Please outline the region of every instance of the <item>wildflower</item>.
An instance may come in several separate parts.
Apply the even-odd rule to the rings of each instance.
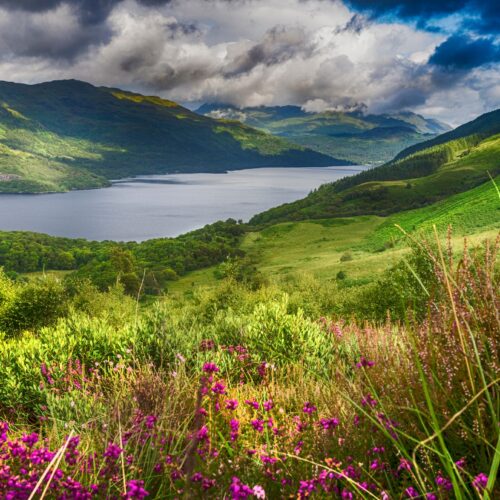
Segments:
[[[7,436],[9,429],[9,424],[6,422],[1,422],[0,420],[0,443],[7,441]]]
[[[264,499],[266,498],[266,494],[264,489],[263,487],[259,485],[255,485],[252,490],[255,497],[259,499]]]
[[[306,402],[303,407],[303,412],[310,415],[316,411],[317,411],[317,408],[310,402]]]
[[[211,363],[207,362],[208,363],[204,363],[203,367],[203,371],[207,373],[212,373],[219,372],[219,369],[215,363]]]
[[[301,441],[298,441],[294,448],[294,452],[297,456],[298,455],[301,453],[304,442],[305,441],[299,440]]]
[[[274,406],[274,404],[272,400],[268,400],[263,403],[263,407],[265,411],[270,411]]]
[[[215,486],[216,485],[216,481],[215,479],[211,479],[204,477],[202,480],[202,488],[203,490],[207,490]]]
[[[425,496],[426,500],[438,500],[438,496],[436,494],[432,493],[427,493]]]
[[[114,460],[116,460],[122,452],[123,450],[118,446],[112,443],[110,443],[107,448],[104,454],[104,457]]]
[[[233,477],[229,489],[231,493],[231,498],[234,500],[245,499],[254,494],[253,490],[247,485],[241,482],[241,480],[237,477]]]
[[[201,482],[203,479],[203,475],[201,473],[197,472],[192,475],[191,480],[193,482]]]
[[[254,429],[259,432],[262,432],[264,429],[264,421],[259,419],[255,419],[251,421],[251,424]]]
[[[197,439],[200,441],[207,440],[208,438],[208,430],[207,426],[203,425],[199,430],[196,435]]]
[[[235,419],[231,419],[230,424],[231,431],[230,436],[231,441],[236,441],[236,440],[238,437],[239,425],[240,427],[239,421]]]
[[[226,400],[226,409],[232,410],[236,410],[236,409],[238,406],[238,401],[235,399],[228,399],[230,400]]]
[[[360,359],[360,360],[356,365],[357,368],[372,367],[376,364],[372,361],[367,360],[363,355]]]
[[[149,495],[149,492],[144,489],[144,482],[139,480],[131,480],[127,482],[126,498],[132,500],[140,500],[144,498]]]
[[[397,470],[399,471],[404,470],[410,471],[412,467],[412,465],[410,461],[404,458],[400,458],[400,463]]]
[[[153,428],[157,420],[157,418],[158,417],[150,415],[152,416],[147,416],[145,419],[145,424],[146,428],[151,429]]]
[[[362,399],[361,404],[364,406],[369,406],[374,407],[377,405],[377,401],[370,395],[372,394],[368,394]]]
[[[487,475],[483,473],[478,473],[480,474],[476,475],[472,483],[473,486],[476,490],[481,491],[486,488],[488,481],[488,477]]]
[[[186,362],[186,358],[182,355],[183,354],[177,353],[176,356],[178,360],[182,363],[185,363]]]
[[[343,489],[341,494],[341,498],[347,500],[353,500],[354,498],[353,493],[345,489]]]
[[[336,418],[322,418],[318,423],[318,425],[322,427],[325,430],[333,429],[337,427],[339,424],[339,420]]]
[[[360,421],[360,417],[357,415],[355,415],[353,421],[354,425],[357,426],[358,426]]]
[[[440,474],[438,474],[435,480],[436,484],[441,488],[448,491],[452,489],[452,485],[451,481]]]
[[[386,491],[382,491],[381,494],[381,500],[390,500],[390,496],[389,495]]]
[[[253,400],[245,400],[245,404],[246,404],[252,407],[256,410],[259,408],[259,403],[257,401]]]
[[[409,498],[417,498],[419,497],[419,493],[418,492],[414,487],[410,486],[405,491],[405,495]]]
[[[37,443],[39,438],[37,433],[32,433],[28,435],[24,434],[21,438],[21,441],[31,448],[32,447]]]
[[[461,470],[464,469],[465,465],[466,465],[466,461],[464,457],[462,457],[462,458],[455,462],[455,464],[457,467],[457,468]]]
[[[211,390],[216,394],[226,395],[226,388],[224,384],[220,382],[217,382],[212,388]]]

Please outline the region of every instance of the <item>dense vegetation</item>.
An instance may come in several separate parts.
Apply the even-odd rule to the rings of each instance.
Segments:
[[[483,120],[479,118],[471,123],[479,124],[477,133],[443,142],[401,157],[381,166],[321,187],[302,200],[277,207],[256,216],[250,222],[254,224],[266,224],[289,220],[300,220],[316,218],[340,217],[366,214],[386,215],[396,212],[429,205],[454,194],[465,191],[489,180],[490,176],[496,176],[500,171],[498,160],[500,153],[500,134],[486,136],[481,132]],[[488,127],[492,127],[492,113],[486,115]],[[500,126],[500,114],[496,113],[495,117],[497,129]],[[467,131],[474,130],[473,126],[464,126]]]
[[[173,172],[213,171],[220,172],[229,169],[269,166],[320,166],[340,164],[335,159],[234,121],[221,121],[198,115],[173,102],[155,97],[148,97],[115,89],[98,88],[80,81],[58,81],[30,86],[0,81],[0,192],[41,192],[100,187],[107,185],[109,180],[131,175]]]
[[[319,113],[307,112],[296,106],[254,107],[238,109],[233,106],[221,104],[205,104],[196,111],[214,118],[229,118],[239,120],[249,125],[283,137],[319,152],[358,164],[379,163],[389,161],[404,148],[429,139],[449,130],[448,126],[435,120],[426,119],[419,115],[409,112],[380,115],[371,115],[360,112],[347,112],[327,111]]]
[[[103,291],[118,281],[124,285],[127,292],[136,295],[140,289],[145,293],[154,294],[162,292],[168,280],[174,280],[189,271],[209,266],[223,261],[229,257],[241,256],[238,246],[245,227],[236,221],[231,219],[225,222],[218,222],[176,238],[160,238],[139,243],[135,242],[121,243],[108,241],[102,242],[94,242],[81,239],[69,239],[28,232],[1,232],[0,249],[0,265],[10,272],[21,273],[48,270],[79,270],[71,278],[81,279],[88,278]]]
[[[488,244],[456,253],[436,241],[417,245],[410,259],[383,275],[368,294],[341,288],[338,284],[306,280],[249,288],[228,278],[212,291],[199,289],[191,298],[164,300],[142,311],[117,288],[105,294],[82,284],[70,297],[60,290],[61,284],[49,277],[23,284],[0,278],[0,329],[4,331],[0,351],[0,451],[2,456],[0,492],[5,498],[24,498],[34,491],[44,498],[194,498],[276,498],[280,496],[330,498],[496,498],[499,461],[499,344],[497,246]],[[368,317],[378,318],[378,322],[363,322]],[[387,320],[385,309],[393,311]]]

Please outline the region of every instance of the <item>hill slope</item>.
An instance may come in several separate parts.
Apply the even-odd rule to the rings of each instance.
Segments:
[[[327,111],[319,113],[306,112],[297,106],[254,107],[238,109],[233,106],[221,104],[204,104],[196,112],[215,118],[226,118],[237,119],[251,126],[260,128],[273,134],[281,136],[320,152],[357,163],[378,163],[392,159],[402,149],[431,138],[436,135],[451,130],[449,126],[436,120],[428,119],[411,112],[377,115],[366,115],[360,112],[345,112]]]
[[[255,224],[272,223],[279,221],[346,216],[366,214],[383,215],[427,205],[452,195],[474,187],[488,180],[488,172],[495,177],[500,171],[500,133],[486,136],[485,130],[490,132],[500,131],[500,110],[462,126],[462,130],[471,134],[466,136],[444,134],[446,138],[435,141],[433,145],[392,161],[384,165],[349,178],[342,179],[332,184],[323,185],[304,199],[272,209],[256,216],[250,222]],[[487,129],[483,124],[488,122]]]
[[[216,120],[198,115],[171,101],[108,88],[98,88],[83,82],[71,80],[31,85],[0,82],[0,192],[33,192],[56,191],[106,185],[107,180],[131,175],[173,172],[211,171],[220,172],[230,169],[270,166],[324,166],[345,163],[234,121]]]

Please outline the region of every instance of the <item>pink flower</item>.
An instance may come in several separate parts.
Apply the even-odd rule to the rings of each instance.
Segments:
[[[473,486],[476,490],[481,491],[485,489],[487,485],[488,481],[488,477],[487,475],[483,473],[478,473],[480,474],[476,475],[472,483]]]
[[[210,373],[219,372],[219,369],[215,363],[211,363],[207,362],[208,363],[204,363],[203,367],[203,371],[207,373]]]
[[[264,421],[259,419],[255,419],[251,421],[251,424],[254,429],[259,432],[262,432],[264,429]]]
[[[208,438],[208,429],[205,425],[201,427],[197,433],[196,436],[199,441],[207,440]]]
[[[414,487],[410,486],[405,491],[405,495],[409,498],[417,498],[420,496],[418,492]]]
[[[263,403],[263,407],[265,411],[270,411],[274,406],[273,402],[272,400],[268,400]]]
[[[306,402],[303,407],[303,412],[310,415],[318,410],[317,409],[311,402]]]
[[[372,367],[376,364],[372,361],[367,360],[363,355],[360,359],[360,360],[356,365],[357,368],[370,367]]]
[[[150,494],[144,488],[144,482],[137,480],[130,480],[127,484],[126,494],[125,498],[131,500],[141,500]]]
[[[336,418],[322,418],[318,423],[324,430],[335,429],[339,424],[339,420]]]
[[[263,487],[259,485],[255,485],[253,488],[253,494],[256,498],[260,499],[264,499],[266,498],[266,494],[264,489]]]
[[[245,404],[246,404],[252,407],[257,410],[259,407],[259,403],[257,401],[253,400],[245,400]]]
[[[231,484],[229,488],[231,494],[231,498],[234,500],[245,499],[253,495],[254,493],[252,489],[247,485],[241,482],[241,480],[237,477],[233,477]]]
[[[216,394],[220,394],[222,395],[226,394],[226,388],[224,384],[220,382],[217,382],[212,388],[211,390]]]
[[[228,399],[230,400],[226,400],[226,406],[225,404],[226,409],[232,410],[236,410],[236,409],[238,406],[238,401],[235,399]]]

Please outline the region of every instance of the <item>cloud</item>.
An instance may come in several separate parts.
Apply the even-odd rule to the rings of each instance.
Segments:
[[[481,38],[473,39],[469,36],[462,34],[458,34],[450,37],[436,48],[434,53],[429,60],[430,63],[452,69],[467,70],[491,63],[500,62],[500,45],[496,43],[490,38]]]
[[[499,92],[494,77],[499,75],[499,69],[491,57],[479,59],[459,70],[456,64],[467,50],[474,52],[475,44],[488,37],[462,34],[462,45],[448,41],[443,33],[420,29],[413,23],[406,23],[394,18],[370,18],[339,1],[323,0],[129,0],[101,0],[94,19],[84,15],[84,9],[98,4],[89,0],[62,1],[17,2],[15,8],[4,8],[9,2],[0,0],[0,78],[28,83],[63,78],[78,78],[97,85],[120,87],[149,94],[154,93],[183,103],[224,102],[240,107],[250,106],[296,104],[308,109],[366,109],[370,112],[396,111],[404,108],[415,110],[458,123],[500,104]],[[469,97],[468,106],[445,110],[435,96],[445,96],[452,103],[464,91]],[[408,5],[399,12],[410,15],[418,8]],[[432,12],[443,12],[428,2],[424,2]],[[384,3],[389,8],[396,2],[377,2],[377,9]]]

